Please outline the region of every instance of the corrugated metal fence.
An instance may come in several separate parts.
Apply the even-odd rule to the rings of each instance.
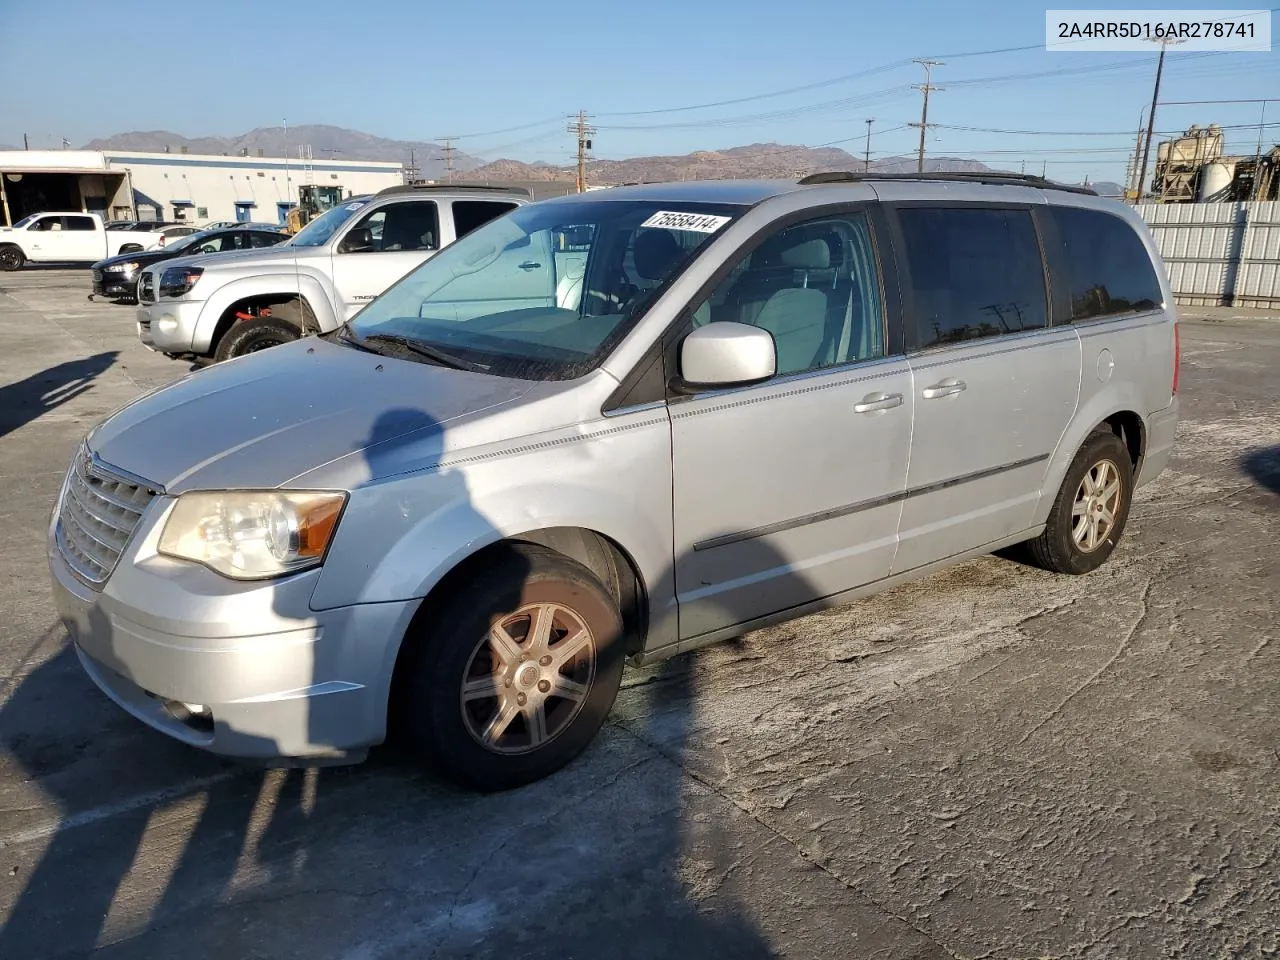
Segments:
[[[1178,304],[1201,306],[1225,305],[1241,307],[1280,308],[1280,201],[1167,204],[1141,204],[1136,209],[1148,223],[1167,267]]]

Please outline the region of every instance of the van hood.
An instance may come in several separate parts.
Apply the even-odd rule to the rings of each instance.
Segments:
[[[208,367],[141,397],[112,415],[89,435],[89,446],[103,461],[174,493],[195,489],[275,488],[340,458],[362,456],[371,478],[405,470],[404,458],[383,454],[409,435],[424,458],[442,450],[445,425],[518,400],[537,384],[374,354],[311,337]]]

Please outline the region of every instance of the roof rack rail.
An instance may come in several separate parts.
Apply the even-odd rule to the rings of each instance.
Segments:
[[[963,182],[996,185],[1021,185],[1094,196],[1098,196],[1096,191],[1088,187],[1064,184],[1031,174],[962,171],[918,173],[883,173],[835,171],[813,174],[798,180],[800,185],[809,185],[847,182],[888,181]]]
[[[382,196],[396,194],[407,194],[425,191],[437,191],[441,192],[456,191],[484,191],[497,193],[512,194],[525,197],[531,197],[530,191],[526,188],[514,186],[507,186],[491,184],[478,184],[458,182],[449,183],[413,183],[393,186],[377,191],[376,196]]]

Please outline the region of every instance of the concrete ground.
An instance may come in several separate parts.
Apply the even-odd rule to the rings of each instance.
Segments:
[[[129,307],[86,302],[83,270],[0,274],[0,611],[0,957],[204,958],[639,957],[1041,958],[1265,957],[1280,952],[1280,558],[1279,322],[1210,308],[1184,310],[1183,431],[1172,468],[1139,496],[1122,546],[1101,571],[1065,579],[990,557],[908,587],[629,675],[600,740],[567,771],[524,790],[485,798],[464,793],[384,750],[360,768],[261,772],[224,763],[154,734],[110,704],[78,669],[49,603],[43,547],[50,504],[73,449],[94,419],[187,369],[139,347]]]

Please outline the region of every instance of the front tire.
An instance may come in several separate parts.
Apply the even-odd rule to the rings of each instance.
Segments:
[[[21,269],[26,261],[25,255],[21,249],[15,245],[7,245],[0,248],[0,271],[12,272]]]
[[[215,349],[215,362],[220,362],[299,339],[300,331],[291,324],[273,317],[266,317],[236,322],[223,336]]]
[[[544,777],[570,763],[595,737],[613,705],[620,685],[624,658],[621,615],[611,595],[586,567],[544,548],[524,544],[508,546],[410,633],[399,711],[412,744],[455,779],[484,791],[510,789]]]
[[[1090,435],[1080,449],[1067,472],[1042,534],[1027,544],[1027,553],[1034,564],[1052,572],[1076,575],[1092,572],[1107,560],[1117,545],[1127,522],[1133,488],[1132,467],[1127,446],[1110,431],[1100,431]]]

